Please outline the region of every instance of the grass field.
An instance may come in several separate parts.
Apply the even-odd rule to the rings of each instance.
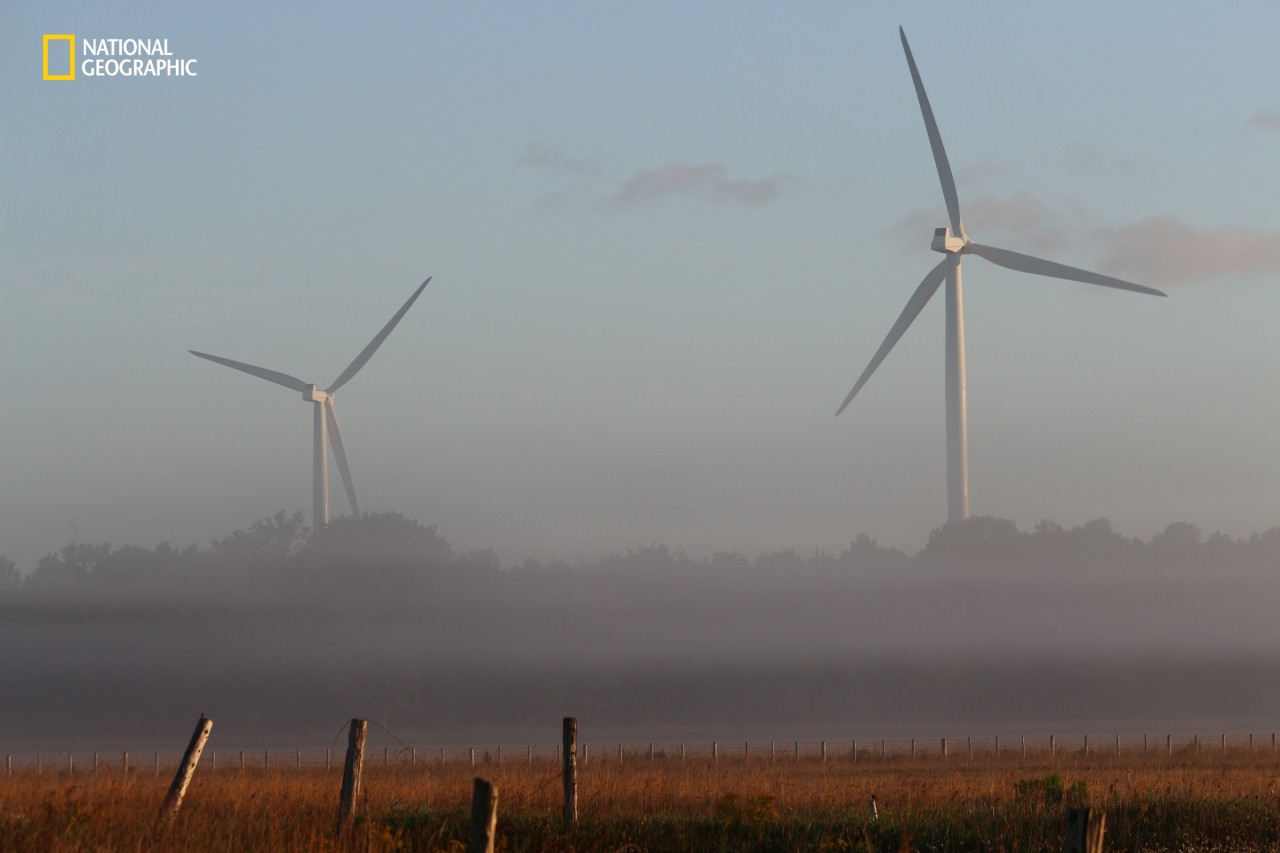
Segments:
[[[57,851],[464,851],[472,777],[484,776],[498,785],[499,851],[790,851],[795,850],[1060,851],[1063,817],[1068,806],[1087,803],[1107,812],[1107,850],[1243,851],[1280,849],[1280,756],[1271,750],[1178,749],[1118,755],[1079,752],[959,755],[833,757],[828,760],[756,757],[689,758],[631,755],[624,761],[594,759],[580,770],[579,827],[568,835],[561,829],[562,787],[554,760],[481,762],[475,769],[468,760],[367,766],[357,824],[350,838],[333,839],[341,772],[319,768],[198,769],[179,818],[162,832],[153,827],[173,771],[76,770],[76,774],[23,768],[0,780],[0,850],[10,853]],[[872,821],[868,803],[875,794],[880,818]]]

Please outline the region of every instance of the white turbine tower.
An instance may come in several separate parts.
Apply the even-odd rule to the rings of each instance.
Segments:
[[[329,515],[327,449],[331,435],[334,457],[338,465],[353,516],[360,514],[333,402],[336,391],[354,377],[380,346],[406,313],[430,281],[429,276],[415,291],[391,319],[327,389],[322,390],[314,383],[308,383],[284,373],[192,350],[191,354],[250,374],[301,393],[303,401],[313,403],[313,524],[317,530],[328,523]]]
[[[970,242],[962,225],[955,183],[933,114],[904,32],[900,26],[900,36],[915,87],[940,181],[950,224],[936,229],[930,248],[946,256],[923,279],[867,366],[837,411],[837,416],[846,408],[945,280],[946,284],[945,382],[946,402],[948,520],[963,520],[969,517],[968,494],[967,437],[961,259],[965,254],[974,254],[1000,266],[1027,273],[1133,291],[1158,296],[1166,296],[1160,291],[1114,278],[1002,249]]]

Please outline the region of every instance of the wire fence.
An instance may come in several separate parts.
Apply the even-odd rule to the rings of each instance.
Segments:
[[[1232,755],[1260,752],[1277,753],[1277,734],[1222,734],[1212,735],[1057,735],[772,741],[584,742],[578,745],[578,765],[632,766],[661,762],[844,762],[850,764],[909,760],[930,761],[1050,760],[1061,757]],[[416,747],[399,745],[365,752],[365,767],[407,769],[454,766],[560,765],[560,745],[528,745],[520,746],[450,747]],[[182,750],[97,752],[83,751],[6,753],[3,770],[6,779],[20,773],[67,775],[110,772],[171,774],[182,760]],[[335,748],[311,749],[205,750],[200,772],[341,771],[344,754]]]

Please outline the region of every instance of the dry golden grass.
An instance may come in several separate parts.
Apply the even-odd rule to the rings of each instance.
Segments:
[[[174,825],[157,832],[154,822],[170,781],[168,775],[107,769],[67,774],[22,770],[0,783],[0,851],[219,851],[460,850],[474,775],[490,779],[499,787],[500,850],[616,850],[631,842],[644,850],[752,849],[1053,849],[1052,835],[1070,798],[1084,798],[1109,813],[1109,849],[1273,849],[1280,840],[1280,799],[1280,757],[1269,750],[1206,750],[1120,754],[1046,753],[908,758],[811,759],[665,758],[594,759],[580,770],[579,809],[583,824],[573,837],[559,833],[562,792],[558,768],[551,760],[486,762],[473,769],[468,761],[367,766],[355,833],[340,842],[333,837],[340,780],[338,769],[199,770]],[[872,824],[867,803],[876,794],[881,818]]]

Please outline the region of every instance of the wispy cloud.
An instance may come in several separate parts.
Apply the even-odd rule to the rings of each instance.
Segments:
[[[1112,274],[1127,276],[1149,285],[1185,284],[1280,275],[1280,229],[1200,228],[1172,216],[1150,216],[1122,226],[1090,227],[1083,212],[1069,208],[1064,216],[1028,192],[1019,192],[1007,197],[981,195],[966,203],[962,210],[966,227],[974,240]],[[917,209],[896,222],[893,233],[903,235],[903,248],[914,254],[926,247],[933,228],[945,223],[944,211]]]
[[[1101,263],[1105,268],[1132,274],[1152,283],[1165,282],[1201,283],[1226,277],[1257,277],[1280,274],[1280,230],[1261,231],[1241,228],[1196,228],[1174,217],[1149,217],[1125,226],[1093,230],[1089,237],[1103,248]]]
[[[1246,130],[1280,133],[1280,111],[1274,110],[1260,112],[1252,117],[1246,125]]]
[[[622,185],[615,197],[616,202],[627,205],[653,201],[675,195],[699,195],[720,201],[752,206],[761,206],[774,200],[779,195],[782,185],[791,178],[783,172],[757,179],[730,178],[724,166],[719,164],[701,164],[679,161],[665,164],[655,169],[639,170]]]
[[[547,171],[563,175],[586,177],[598,174],[599,166],[596,157],[589,155],[571,155],[559,146],[543,142],[532,142],[527,145],[516,161],[517,168],[527,168]]]
[[[1006,238],[1015,239],[1021,251],[1048,252],[1063,248],[1067,229],[1063,218],[1029,192],[1018,192],[1006,198],[984,193],[966,201],[961,209],[966,231],[973,230],[978,242],[998,242]],[[923,245],[927,246],[934,228],[946,223],[946,211],[940,205],[935,209],[915,209],[895,224],[894,231],[903,235],[902,250],[916,252]]]
[[[1092,145],[1081,143],[1071,143],[1066,146],[1062,156],[1062,162],[1066,167],[1077,171],[1094,173],[1103,172],[1132,172],[1138,169],[1139,163],[1135,158],[1111,153]]]

